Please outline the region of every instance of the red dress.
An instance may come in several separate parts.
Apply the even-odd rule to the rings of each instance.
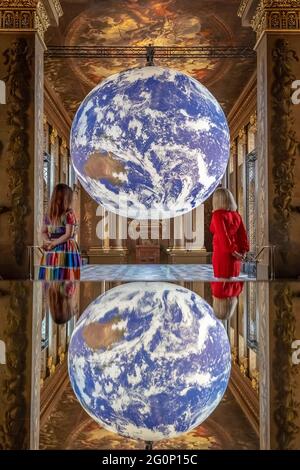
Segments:
[[[213,235],[213,255],[212,260],[214,272],[214,276],[218,278],[224,278],[237,277],[240,273],[240,261],[235,258],[232,254],[234,251],[243,254],[249,251],[249,244],[247,235],[241,216],[237,211],[218,210],[213,212],[210,229]]]
[[[235,297],[239,297],[243,289],[244,282],[213,282],[209,285],[211,285],[211,290],[213,297],[221,299],[225,299]]]

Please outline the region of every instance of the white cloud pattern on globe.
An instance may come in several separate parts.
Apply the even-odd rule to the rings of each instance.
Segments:
[[[199,296],[186,288],[163,282],[158,283],[136,282],[116,287],[100,296],[89,305],[81,317],[71,337],[68,360],[70,381],[77,397],[86,412],[104,428],[130,438],[154,441],[178,436],[198,426],[210,415],[220,402],[227,387],[231,368],[231,358],[229,342],[224,326],[214,315],[211,307]]]
[[[188,212],[202,203],[213,193],[223,176],[228,162],[230,141],[227,120],[219,103],[205,87],[193,78],[179,71],[161,67],[150,66],[124,71],[107,78],[89,93],[78,109],[72,125],[70,146],[73,165],[81,183],[92,198],[108,210],[126,217],[138,219],[154,219],[175,217]]]

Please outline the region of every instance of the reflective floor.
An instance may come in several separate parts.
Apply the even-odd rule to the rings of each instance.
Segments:
[[[81,281],[77,283],[0,282],[0,447],[7,449],[112,449],[143,448],[149,440],[156,449],[295,449],[300,447],[300,419],[298,409],[300,398],[300,282],[207,282],[182,280],[178,282],[131,282],[113,281],[108,278],[100,282]]]
[[[158,280],[163,281],[211,281],[216,280],[214,277],[212,265],[208,264],[195,264],[165,265],[159,264],[143,265],[137,264],[139,265],[86,265],[82,267],[81,274],[81,279],[84,281],[111,281],[115,280],[122,281],[154,281]],[[243,273],[239,276],[240,277],[232,280],[250,280],[249,276]]]

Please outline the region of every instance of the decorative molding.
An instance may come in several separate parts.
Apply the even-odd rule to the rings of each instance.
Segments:
[[[62,364],[64,362],[65,356],[65,351],[66,353],[65,348],[64,350],[62,346],[59,346],[58,350],[59,364]]]
[[[257,435],[259,435],[260,424],[259,411],[259,400],[257,394],[252,387],[250,379],[241,374],[238,365],[234,363],[231,370],[231,376],[229,384],[229,388],[236,400],[239,405],[246,416]]]
[[[51,376],[55,373],[56,367],[55,362],[54,364],[53,356],[49,356],[47,362],[47,368],[50,376]]]
[[[280,255],[283,262],[287,262],[287,257],[290,250],[290,236],[289,232],[292,209],[292,199],[295,182],[295,159],[298,149],[299,143],[296,136],[295,120],[291,111],[292,106],[291,95],[291,84],[297,78],[292,72],[292,66],[294,62],[299,60],[295,51],[289,48],[288,42],[284,39],[278,39],[272,52],[273,64],[273,80],[271,88],[272,106],[271,129],[271,141],[273,157],[273,168],[272,168],[274,191],[273,203],[274,213],[274,223],[272,229],[272,242],[277,245],[277,253]]]
[[[25,395],[26,381],[26,373],[27,341],[26,337],[27,321],[27,313],[29,293],[29,289],[24,282],[11,282],[9,288],[9,304],[5,322],[6,326],[4,332],[7,354],[6,353],[7,361],[3,379],[3,385],[1,389],[1,403],[3,424],[0,425],[0,450],[22,450],[29,447],[27,428],[28,419],[27,412],[28,408]]]
[[[37,5],[36,11],[35,14],[35,22],[34,26],[37,32],[42,40],[44,39],[44,35],[50,25],[50,20],[42,1],[39,1]]]
[[[61,17],[63,14],[63,10],[59,0],[53,0],[53,4],[58,16]]]
[[[235,347],[232,347],[231,351],[232,359],[233,364],[237,364],[238,360],[238,349],[235,345]]]
[[[34,104],[35,108],[34,119],[34,245],[42,246],[42,230],[44,210],[44,183],[43,179],[44,173],[43,163],[44,157],[44,127],[43,123],[44,111],[44,60],[44,56],[43,45],[38,41],[35,46],[35,89]]]
[[[266,137],[268,128],[267,119],[267,95],[266,91],[267,83],[267,49],[265,43],[261,43],[258,53],[257,78],[257,122],[258,126],[257,131],[257,156],[258,186],[256,207],[257,219],[257,234],[256,238],[258,247],[269,245],[268,218],[269,217],[268,210],[268,166],[267,162],[268,156],[268,141]],[[269,261],[265,253],[262,263],[267,266]]]
[[[300,30],[300,0],[261,0],[258,6],[251,22],[251,26],[257,34],[258,40],[263,33],[263,32],[273,30],[279,31],[288,30]]]
[[[249,2],[249,0],[242,0],[240,5],[238,9],[238,13],[237,13],[239,17],[242,17],[246,9]]]
[[[17,264],[22,265],[26,251],[26,218],[29,212],[28,193],[29,195],[29,167],[30,163],[28,127],[29,123],[28,113],[30,105],[30,85],[32,73],[31,70],[31,53],[26,38],[20,38],[12,42],[12,46],[4,52],[5,61],[4,63],[7,67],[7,73],[5,80],[8,89],[7,106],[8,125],[10,130],[7,149],[8,165],[7,171],[9,176],[8,180],[11,202],[11,211],[9,217],[9,226],[12,239],[12,248]]]
[[[269,314],[269,283],[259,282],[261,283],[256,284],[257,304],[259,307],[259,325],[258,329],[259,333],[259,363],[261,366],[259,376],[259,415],[260,419],[259,423],[260,437],[260,448],[263,450],[270,450],[270,397],[271,393],[270,386],[270,355],[269,346],[270,340],[269,321],[270,323]]]
[[[40,1],[36,0],[2,0],[0,3],[0,29],[9,30],[13,30],[32,31],[37,32],[42,40],[44,39],[44,35],[51,23],[48,11],[54,9],[57,19],[57,21],[53,24],[58,24],[58,19],[62,16],[63,11],[59,0],[54,0],[50,2],[49,0]]]
[[[251,381],[251,385],[254,390],[258,393],[259,389],[259,371],[255,369],[252,373]]]
[[[63,138],[62,137],[60,144],[60,155],[63,157],[67,158],[68,154],[68,149],[66,140]]]
[[[235,139],[238,135],[240,128],[248,124],[251,116],[256,111],[257,103],[257,91],[256,80],[257,82],[256,71],[252,76],[239,97],[230,111],[228,115],[228,120],[232,139]]]
[[[82,242],[84,246],[88,249],[92,246],[93,242],[93,232],[95,216],[96,211],[97,207],[94,201],[85,194],[82,199],[83,207],[83,219],[85,226],[85,228],[81,235],[82,237]]]
[[[0,4],[0,29],[9,30],[35,30],[36,22],[36,12],[38,0],[6,0],[2,0]]]
[[[247,357],[243,357],[241,358],[240,359],[240,366],[239,364],[240,371],[243,376],[248,377],[249,366],[248,363],[248,359]]]
[[[250,117],[250,128],[251,132],[256,133],[257,133],[257,112],[255,111]]]
[[[245,127],[241,127],[243,128],[240,128],[238,135],[239,139],[239,144],[244,145],[246,145],[246,136],[247,136]]]
[[[32,299],[31,322],[31,339],[32,343],[31,352],[31,381],[30,414],[30,450],[39,450],[40,416],[40,391],[41,369],[41,342],[43,299],[43,284],[37,282],[32,284]]]
[[[37,6],[38,0],[1,0],[0,7],[1,8],[34,8]]]
[[[55,145],[57,141],[58,136],[58,132],[56,128],[54,127],[53,126],[50,136],[50,143],[53,145]]]
[[[44,98],[45,102],[44,105],[45,109],[45,113],[47,117],[47,120],[51,126],[60,129],[60,133],[63,138],[68,142],[69,141],[70,131],[72,120],[61,101],[60,97],[56,94],[47,78],[45,76],[44,81],[45,88],[44,91]]]
[[[57,403],[60,399],[68,383],[67,361],[65,361],[58,365],[56,370],[54,374],[43,381],[41,392],[40,421],[40,428],[42,428],[46,420]]]
[[[276,438],[276,449],[281,450],[286,450],[293,449],[293,441],[299,433],[300,428],[297,423],[299,415],[299,408],[300,404],[296,398],[298,368],[293,366],[291,361],[292,355],[292,344],[296,336],[296,315],[293,309],[293,296],[291,286],[287,283],[277,283],[273,289],[274,295],[273,302],[275,309],[275,315],[273,327],[273,334],[275,340],[273,354],[273,371],[272,375],[274,391],[274,408],[273,417],[277,427]]]
[[[236,156],[237,154],[237,145],[236,140],[233,140],[230,144],[230,151],[231,155]]]

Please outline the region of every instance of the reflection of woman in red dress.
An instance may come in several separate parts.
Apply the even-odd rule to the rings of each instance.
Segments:
[[[226,320],[230,319],[236,308],[239,295],[240,295],[243,289],[243,282],[212,282],[211,285],[211,290],[213,298],[213,309],[216,316],[221,320]]]
[[[240,276],[240,263],[244,256],[249,250],[249,244],[247,234],[241,217],[237,210],[237,206],[233,196],[229,190],[224,188],[218,188],[215,192],[213,198],[213,214],[210,227],[210,230],[213,234],[213,256],[212,260],[214,272],[214,276],[218,278],[228,278]]]
[[[66,281],[64,282],[52,282],[45,284],[46,299],[53,321],[57,324],[64,324],[68,322],[73,316],[77,315],[78,311],[78,307],[76,303],[76,292],[77,286],[75,282],[71,281]]]

